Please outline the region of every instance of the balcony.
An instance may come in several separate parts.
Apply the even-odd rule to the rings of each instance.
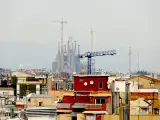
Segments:
[[[57,103],[56,108],[59,109],[66,109],[70,110],[71,108],[71,104],[67,103]]]
[[[99,111],[103,110],[106,110],[106,104],[86,104],[85,109],[88,110],[92,111],[101,110]]]
[[[22,80],[18,80],[18,82],[16,83],[21,84],[42,84],[42,82],[38,81],[32,81]]]
[[[72,106],[72,108],[76,108],[74,109],[80,108],[81,110],[81,108],[84,109],[85,109],[85,103],[74,103]]]

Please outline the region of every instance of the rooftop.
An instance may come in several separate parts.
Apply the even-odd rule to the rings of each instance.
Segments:
[[[45,94],[41,94],[37,95],[38,94],[34,94],[30,97],[33,98],[52,98],[52,95],[48,94],[49,95]]]
[[[109,77],[111,75],[107,74],[98,74],[100,75],[92,74],[90,75],[86,74],[80,75],[82,74],[75,74],[77,75],[73,75],[73,77],[103,77],[104,76]]]
[[[89,93],[89,94],[83,96],[86,96],[111,96],[111,92],[105,91],[99,91],[95,92],[97,91],[93,91]],[[64,96],[75,96],[75,93],[73,92],[69,92],[71,93],[67,93],[61,94]],[[79,96],[79,94],[76,94],[76,96]],[[80,96],[82,96],[84,95],[80,94]]]
[[[29,107],[25,110],[51,110],[56,109],[56,106],[53,106],[49,107]]]
[[[13,88],[11,87],[0,87],[0,91],[3,90],[1,91],[6,90],[13,90]]]
[[[128,79],[131,80],[134,78],[138,78],[137,77],[143,78],[154,82],[160,82],[160,79],[158,79],[144,75],[140,75],[138,76],[134,76]]]

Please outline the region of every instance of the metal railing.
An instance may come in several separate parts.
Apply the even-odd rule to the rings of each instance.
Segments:
[[[85,109],[102,109],[102,104],[86,104]]]
[[[63,108],[67,109],[71,108],[71,104],[65,103],[57,103],[56,108]]]

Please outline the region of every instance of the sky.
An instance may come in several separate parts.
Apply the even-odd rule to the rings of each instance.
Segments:
[[[160,41],[160,10],[159,6],[160,2],[159,0],[90,0],[0,0],[0,53],[1,57],[0,62],[0,67],[11,68],[18,68],[20,64],[29,65],[36,68],[51,68],[52,61],[54,61],[58,47],[58,41],[60,41],[60,24],[52,22],[54,20],[61,20],[62,18],[68,22],[64,26],[64,43],[66,43],[70,35],[80,44],[82,54],[90,49],[90,29],[94,30],[94,40],[93,50],[98,51],[116,49],[118,54],[114,56],[95,57],[96,64],[96,68],[100,68],[120,72],[127,72],[129,69],[129,59],[128,54],[130,44],[132,49],[131,64],[132,71],[136,71],[138,62],[138,51],[139,53],[139,65],[141,70],[146,70],[156,72],[160,72],[160,55],[159,53],[160,49],[159,45]]]

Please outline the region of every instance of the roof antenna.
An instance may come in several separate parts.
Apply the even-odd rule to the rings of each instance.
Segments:
[[[132,53],[131,48],[131,41],[130,39],[129,51],[128,56],[129,54],[129,70],[130,78],[132,74],[131,67],[131,57]]]

